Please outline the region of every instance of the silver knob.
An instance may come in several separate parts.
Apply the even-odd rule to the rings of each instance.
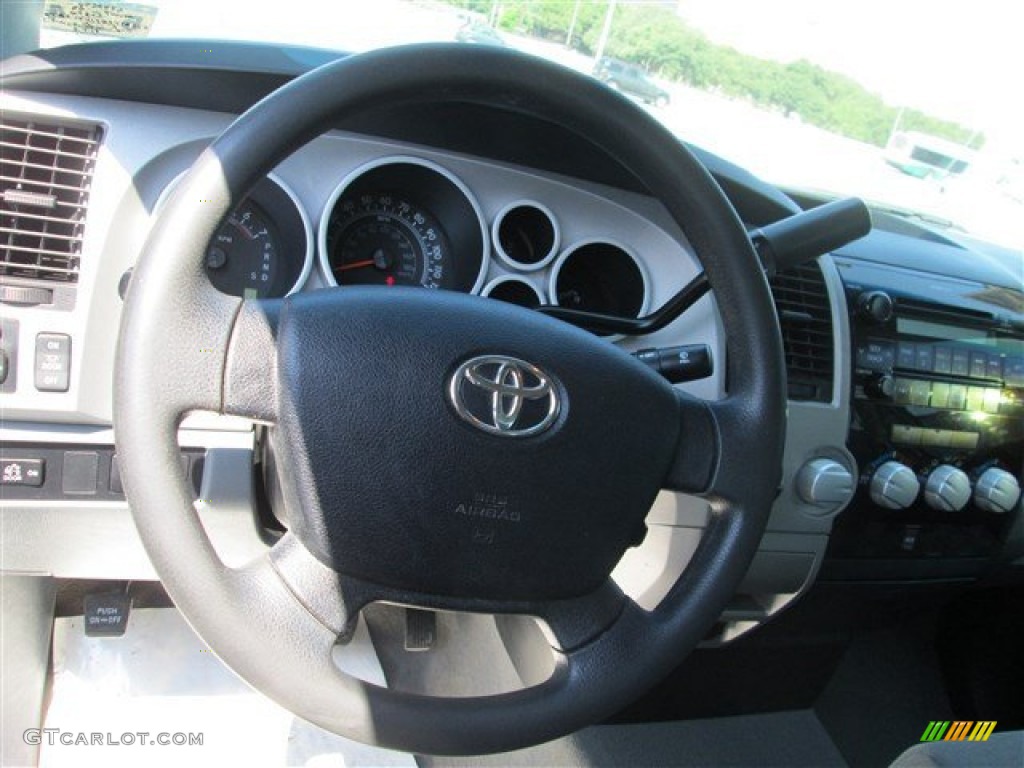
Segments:
[[[875,471],[870,484],[870,497],[877,504],[885,508],[897,510],[906,508],[912,505],[916,499],[920,490],[920,483],[915,473],[908,467],[900,462],[888,461],[883,464]]]
[[[993,467],[985,471],[977,480],[974,492],[974,501],[977,507],[985,511],[995,513],[1003,513],[1011,511],[1016,505],[1020,497],[1021,489],[1015,477],[1004,470]]]
[[[805,463],[796,476],[796,489],[799,496],[804,502],[824,507],[831,507],[843,504],[853,495],[853,476],[847,468],[835,460],[827,458],[818,458]]]
[[[930,473],[925,485],[925,502],[935,510],[956,512],[964,508],[970,499],[971,495],[971,487],[967,475],[961,470],[953,466],[944,464],[937,467]]]

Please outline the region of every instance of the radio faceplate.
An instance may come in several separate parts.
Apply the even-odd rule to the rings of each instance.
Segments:
[[[857,460],[860,480],[854,501],[837,519],[829,549],[830,559],[851,561],[869,558],[875,563],[930,560],[928,576],[966,575],[980,569],[998,550],[1013,517],[1019,513],[1024,439],[1024,333],[1019,312],[979,311],[975,302],[928,303],[904,291],[896,274],[891,284],[845,283],[851,314],[852,403],[848,448]],[[923,574],[894,568],[891,577],[915,577]],[[999,484],[999,503],[991,503],[993,482]]]

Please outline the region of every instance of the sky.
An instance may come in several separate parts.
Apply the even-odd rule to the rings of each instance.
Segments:
[[[713,39],[757,56],[784,61],[805,58],[824,67],[850,76],[895,106],[910,106],[985,132],[990,142],[1024,154],[1024,6],[1017,0],[862,0],[842,2],[827,0],[679,0],[680,15]]]

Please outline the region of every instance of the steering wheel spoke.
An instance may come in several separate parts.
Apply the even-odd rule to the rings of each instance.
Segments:
[[[711,493],[721,457],[722,437],[720,433],[718,414],[721,409],[720,401],[711,401],[700,399],[680,390],[676,390],[680,422],[680,437],[675,456],[665,478],[664,487],[670,490],[696,494]]]
[[[276,337],[279,314],[283,303],[279,300],[244,300],[235,319],[225,353],[222,409],[223,413],[242,417],[265,423],[274,423],[277,417],[277,352]]]
[[[362,592],[358,596],[348,589],[341,575],[318,560],[291,534],[287,534],[271,548],[266,558],[281,580],[310,614],[326,627],[339,635],[344,635],[351,631],[361,606],[371,601],[371,597]]]

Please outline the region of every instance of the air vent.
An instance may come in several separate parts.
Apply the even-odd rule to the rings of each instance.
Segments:
[[[0,277],[26,278],[61,283],[76,283],[78,278],[84,222],[94,166],[101,137],[100,127],[21,119],[4,115],[0,121],[0,258]]]
[[[787,371],[789,399],[796,400],[828,402],[832,399],[834,349],[831,311],[828,294],[821,270],[816,262],[808,262],[798,267],[789,269],[776,275],[770,282],[782,332]]]

